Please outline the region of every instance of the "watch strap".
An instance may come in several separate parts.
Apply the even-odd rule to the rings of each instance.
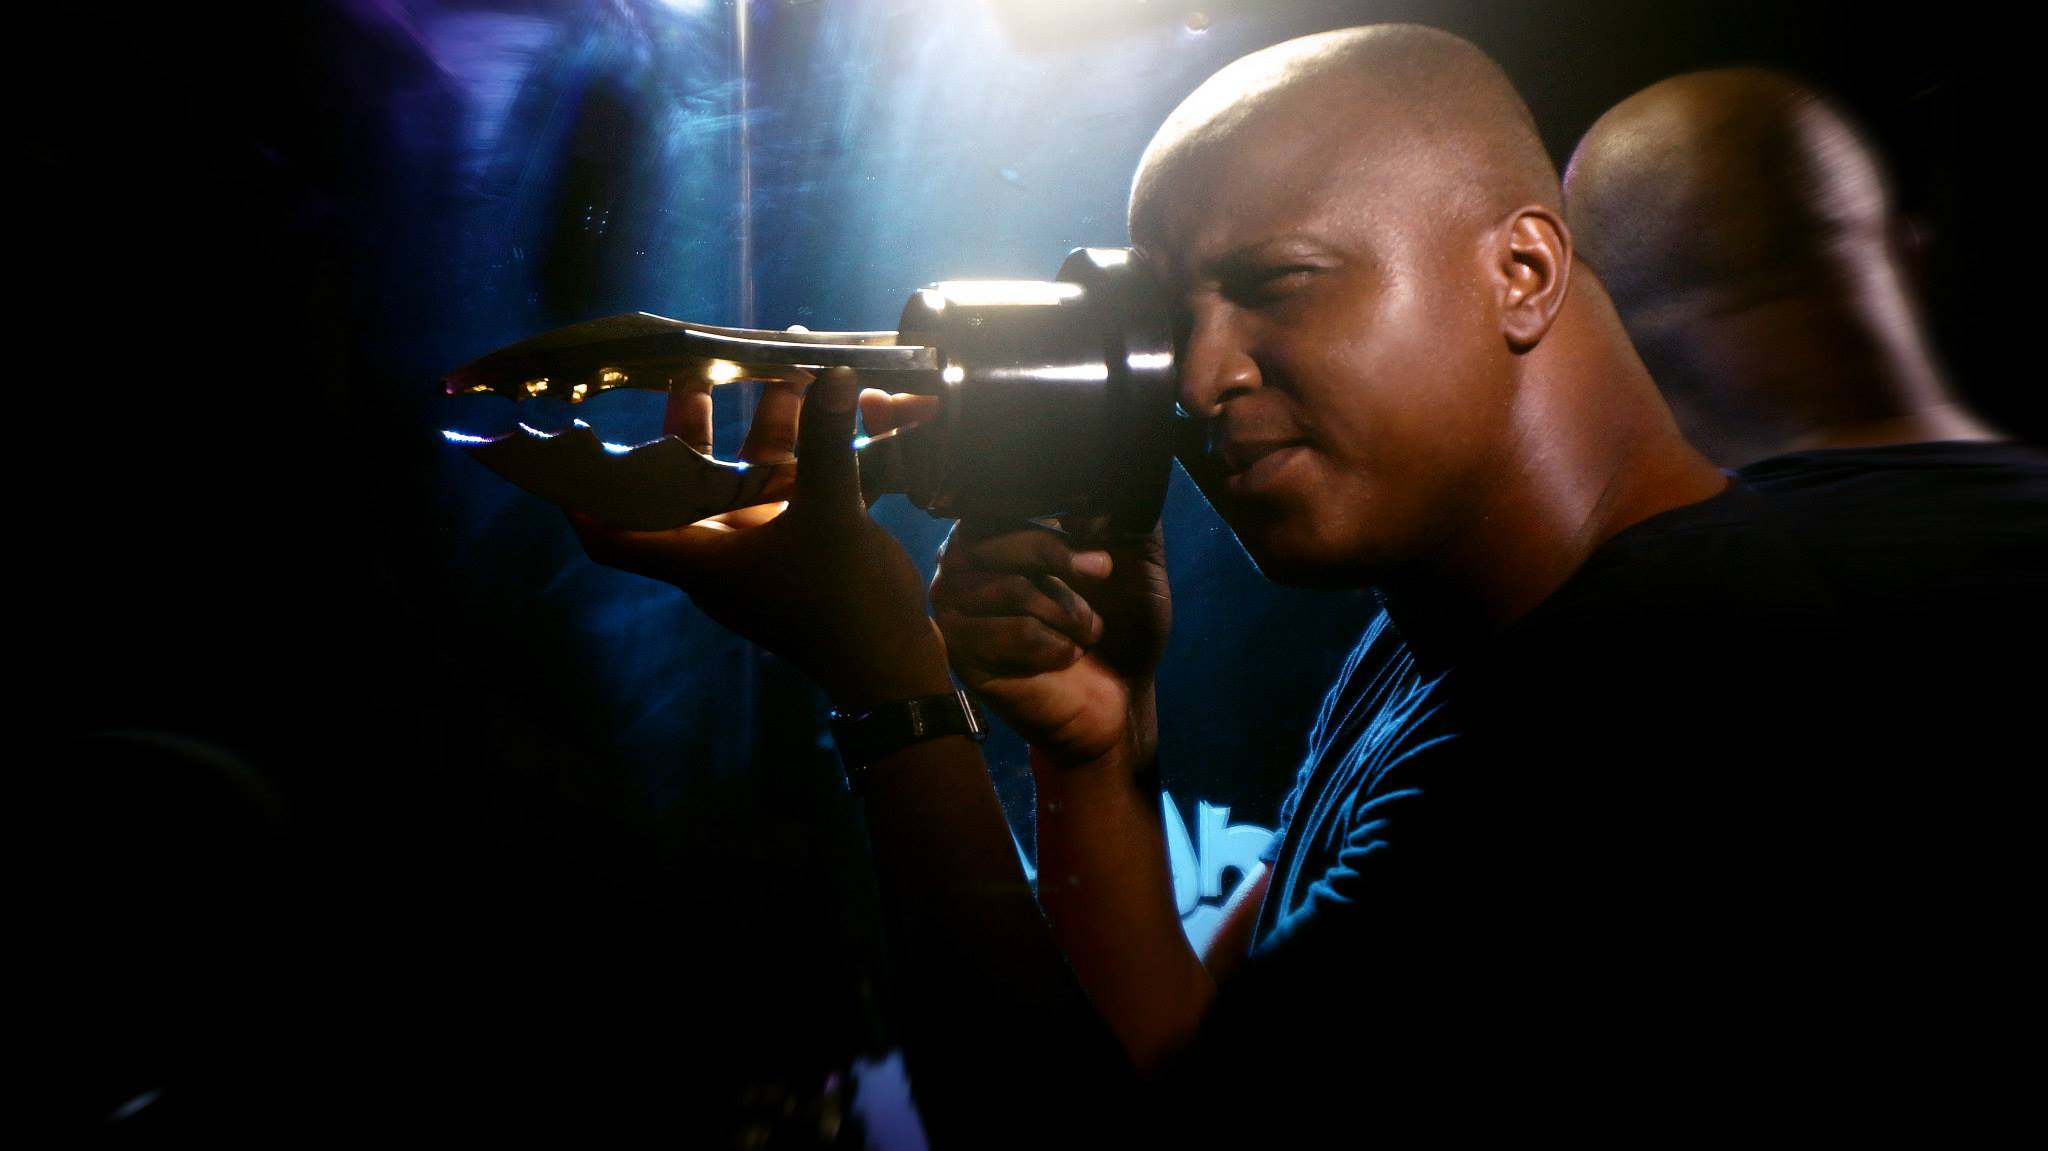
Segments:
[[[846,772],[849,790],[858,795],[864,788],[871,765],[883,757],[920,742],[949,735],[964,735],[979,743],[986,739],[987,726],[965,690],[882,703],[856,715],[831,711],[830,726]]]

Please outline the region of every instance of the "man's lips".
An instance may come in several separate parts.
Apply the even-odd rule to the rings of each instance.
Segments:
[[[1218,453],[1224,473],[1228,476],[1234,477],[1249,471],[1264,458],[1286,449],[1301,445],[1304,441],[1298,438],[1274,438],[1251,440],[1226,440]]]
[[[1227,440],[1220,457],[1224,472],[1224,484],[1229,490],[1241,494],[1255,493],[1275,486],[1306,449],[1307,442],[1299,438],[1278,438],[1267,440]]]

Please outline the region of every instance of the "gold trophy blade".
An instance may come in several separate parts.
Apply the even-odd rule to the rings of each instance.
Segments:
[[[673,385],[733,382],[739,380],[805,380],[815,371],[842,365],[861,371],[930,372],[936,370],[937,353],[929,347],[896,344],[896,332],[778,332],[691,324],[647,313],[630,313],[569,325],[502,347],[456,369],[443,382],[446,394],[498,394],[518,401],[545,396],[573,403],[618,386],[665,390]]]

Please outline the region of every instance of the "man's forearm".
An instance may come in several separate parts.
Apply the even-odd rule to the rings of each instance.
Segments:
[[[992,1146],[992,1122],[1024,1144],[1056,1138],[1081,1118],[1123,1106],[1136,1084],[1128,1061],[1062,956],[1026,882],[1004,814],[976,744],[957,736],[923,741],[873,764],[864,799],[872,849],[889,924],[890,948],[912,1078],[936,1145]]]
[[[921,742],[887,757],[872,767],[865,802],[870,838],[884,897],[898,905],[897,951],[913,953],[944,952],[971,964],[1023,998],[1068,995],[1074,982],[1036,904],[1019,863],[1007,822],[977,747],[965,737],[955,736]]]
[[[1033,748],[1032,765],[1037,788],[1038,897],[1067,960],[1141,1072],[1156,1068],[1192,1036],[1215,993],[1215,984],[1188,942],[1180,922],[1167,853],[1157,777],[1155,695],[1148,687],[1134,703],[1130,739],[1112,755],[1089,763],[1066,763]]]

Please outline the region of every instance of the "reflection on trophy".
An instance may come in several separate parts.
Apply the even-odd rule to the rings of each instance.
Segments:
[[[913,293],[895,331],[847,332],[772,331],[711,326],[637,313],[576,324],[499,349],[457,370],[444,381],[449,395],[494,394],[520,401],[545,397],[577,404],[609,389],[640,388],[678,393],[745,381],[809,382],[818,371],[842,365],[859,371],[867,388],[941,397],[936,416],[924,422],[857,439],[865,495],[900,492],[937,517],[1062,518],[1108,532],[1145,532],[1160,516],[1176,436],[1174,355],[1169,311],[1154,282],[1128,248],[1083,248],[1070,254],[1052,281],[947,281]],[[500,437],[444,433],[513,483],[555,504],[631,530],[665,530],[761,501],[786,463],[751,464],[715,458],[673,434],[640,445],[605,442],[587,422],[577,419],[568,429],[550,433],[524,422]]]

